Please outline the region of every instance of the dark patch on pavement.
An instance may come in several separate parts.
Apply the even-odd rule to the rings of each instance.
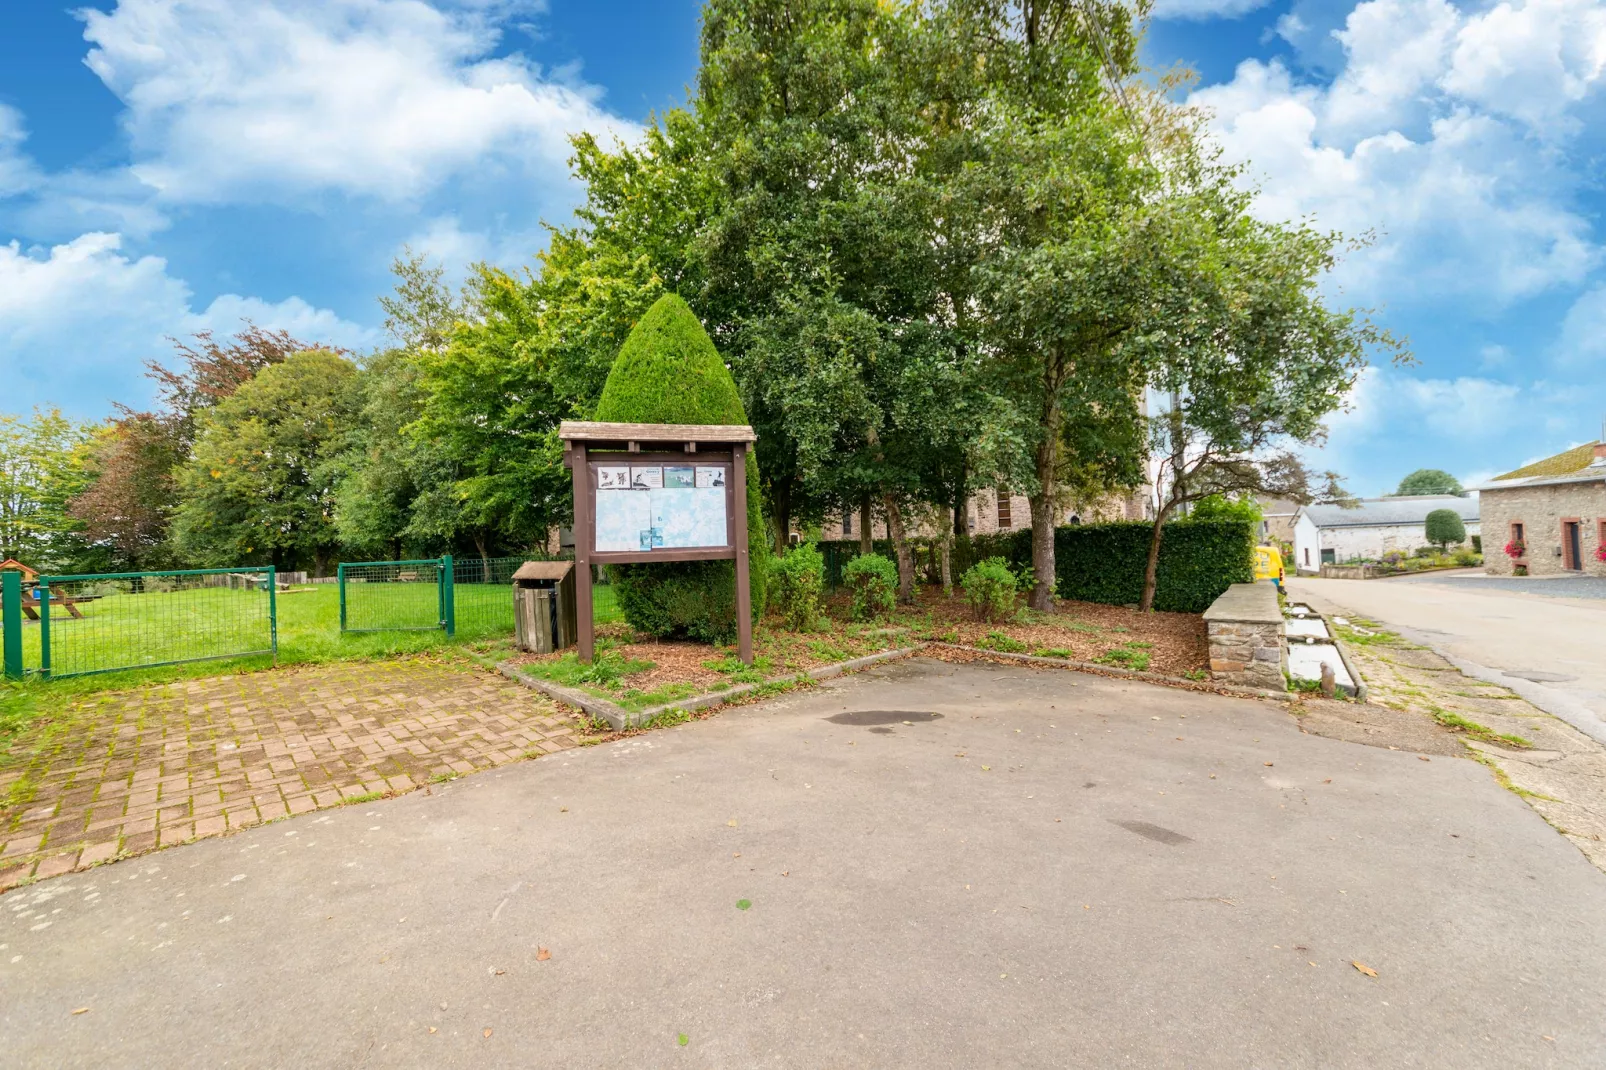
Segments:
[[[1538,683],[1552,683],[1571,682],[1577,680],[1576,676],[1538,670],[1505,670],[1505,675]]]
[[[1193,842],[1192,838],[1168,829],[1144,821],[1118,821],[1111,819],[1113,823],[1134,833],[1160,843],[1172,846]]]
[[[830,722],[838,724],[859,726],[880,725],[934,721],[942,718],[941,714],[930,712],[890,710],[860,710],[843,712],[826,718]]]

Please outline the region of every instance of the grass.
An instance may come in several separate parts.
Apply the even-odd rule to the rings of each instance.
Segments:
[[[164,665],[158,663],[194,653],[217,654],[267,645],[266,593],[213,588],[196,588],[160,593],[111,595],[80,605],[84,620],[51,614],[52,662],[58,672],[128,665],[126,670],[51,680],[0,681],[0,746],[29,724],[88,694],[140,685],[270,668],[275,660],[263,655]],[[463,650],[490,655],[511,650],[511,588],[505,585],[457,584],[458,634],[451,640],[439,629],[341,633],[338,592],[335,584],[318,584],[277,595],[278,665],[298,665],[432,653],[450,657]],[[404,614],[417,611],[419,602],[438,605],[433,585],[373,585],[349,585],[353,601],[376,597],[396,599],[387,608]],[[596,586],[593,604],[597,624],[622,620],[611,586]],[[32,669],[39,665],[40,626],[32,623],[23,625],[24,664]],[[353,622],[352,605],[348,604],[348,624]]]
[[[1484,725],[1468,720],[1453,712],[1431,704],[1429,710],[1432,717],[1441,725],[1454,731],[1484,742],[1501,743],[1523,749],[1531,748],[1532,742],[1524,737],[1514,734],[1498,733]]]
[[[1140,672],[1148,671],[1150,663],[1150,655],[1145,649],[1134,649],[1138,647],[1146,647],[1151,644],[1134,642],[1107,651],[1095,660],[1099,663],[1117,666]]]

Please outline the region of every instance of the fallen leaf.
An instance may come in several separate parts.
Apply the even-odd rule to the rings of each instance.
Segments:
[[[83,1007],[72,1010],[71,1015],[81,1015],[87,1013],[89,1009],[88,1007]]]
[[[1328,784],[1332,783],[1332,779],[1330,778],[1326,778],[1328,779],[1324,779],[1323,783]]]
[[[678,1044],[683,1047],[689,1045],[689,1038],[686,1034],[682,1033],[678,1035]]]
[[[564,812],[564,813],[568,812],[568,808],[566,807],[561,807],[559,812]]]
[[[751,901],[747,899],[737,900],[736,907],[740,910],[746,911],[752,906]]]
[[[438,1032],[437,1027],[432,1026],[428,1028],[428,1032],[431,1034]]]
[[[1368,966],[1357,961],[1352,961],[1352,966],[1359,971],[1368,976],[1374,978],[1378,976],[1377,971]]]
[[[1267,761],[1263,763],[1266,767],[1272,767],[1274,763],[1270,761]]]
[[[741,856],[740,852],[733,852],[733,858],[737,858],[741,857]]]
[[[784,877],[790,876],[789,875],[789,871],[784,871],[780,874]]]
[[[497,976],[505,975],[506,970],[501,968],[496,968],[493,973]]]
[[[488,1038],[492,1036],[493,1030],[488,1027],[483,1030],[483,1037]]]
[[[1313,967],[1316,966],[1316,963],[1308,960],[1308,964]]]
[[[1425,762],[1431,761],[1431,759],[1426,756],[1419,755],[1418,758]]]
[[[991,767],[988,765],[982,765],[981,768],[984,771],[990,771]]]
[[[738,822],[734,819],[732,819],[727,822],[728,827],[738,827]]]
[[[536,957],[537,961],[547,961],[552,957],[548,948],[538,946],[538,952]]]

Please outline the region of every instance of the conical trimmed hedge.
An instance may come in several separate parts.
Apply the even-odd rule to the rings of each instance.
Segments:
[[[610,370],[594,417],[597,421],[681,424],[744,424],[748,422],[733,378],[697,317],[679,296],[666,293],[637,322]],[[730,642],[736,634],[734,562],[722,561],[610,566],[610,572],[624,617],[636,630],[660,637],[684,637],[707,642]],[[758,464],[751,450],[746,459],[751,602],[755,622],[764,610],[768,545],[764,530]]]

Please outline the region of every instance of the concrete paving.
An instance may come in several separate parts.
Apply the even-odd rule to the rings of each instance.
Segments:
[[[1354,612],[1384,623],[1407,638],[1437,650],[1465,673],[1511,688],[1538,707],[1565,720],[1599,742],[1606,742],[1606,599],[1530,593],[1533,585],[1554,585],[1553,590],[1573,590],[1591,578],[1516,580],[1443,573],[1409,578],[1361,581],[1299,577],[1288,580],[1290,597],[1312,599],[1320,609]]]
[[[702,722],[502,768],[390,801],[308,815],[25,887],[0,898],[0,1050],[8,1067],[781,1066],[1599,1067],[1606,1054],[1606,878],[1478,764],[1304,735],[1284,707],[1063,672],[912,660]]]

